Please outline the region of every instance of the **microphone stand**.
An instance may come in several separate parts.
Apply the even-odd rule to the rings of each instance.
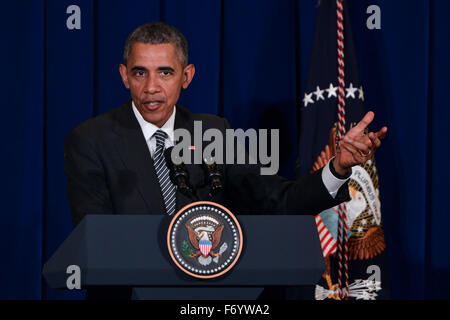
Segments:
[[[169,169],[170,175],[171,180],[177,187],[180,192],[189,198],[194,201],[200,201],[195,191],[189,182],[189,174],[185,167],[184,163],[174,164],[171,158],[171,153],[174,147],[169,147],[164,152],[166,163]]]
[[[209,195],[210,199],[211,199],[218,194],[224,190],[223,181],[223,177],[222,168],[214,162],[210,161],[207,162],[205,158],[203,165],[205,172],[207,182],[210,184],[210,188]]]

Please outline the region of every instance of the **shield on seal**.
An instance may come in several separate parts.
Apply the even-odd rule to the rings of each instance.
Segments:
[[[207,257],[212,247],[212,242],[208,240],[200,240],[199,245],[201,252],[203,256]]]
[[[199,201],[190,204],[178,211],[172,219],[167,232],[167,243],[170,256],[177,267],[187,274],[193,277],[203,279],[211,279],[223,275],[233,268],[239,258],[242,251],[243,236],[241,228],[237,219],[228,209],[216,203],[205,201]]]

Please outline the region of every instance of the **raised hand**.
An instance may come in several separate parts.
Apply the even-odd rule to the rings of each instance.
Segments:
[[[374,118],[374,113],[370,110],[358,124],[351,129],[347,133],[341,141],[339,145],[339,150],[333,162],[333,165],[337,173],[341,175],[346,175],[352,166],[364,164],[368,160],[373,157],[373,155],[377,148],[381,146],[381,141],[385,136],[387,132],[387,127],[383,127],[377,132],[370,132],[364,135],[364,131],[373,120]]]

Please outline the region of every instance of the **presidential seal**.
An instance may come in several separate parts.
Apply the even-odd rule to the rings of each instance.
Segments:
[[[169,227],[167,237],[168,250],[172,259],[178,268],[193,277],[205,279],[214,278],[222,275],[229,271],[236,263],[242,250],[242,230],[236,218],[228,209],[214,202],[202,201],[198,201],[190,204],[179,211],[172,220]]]

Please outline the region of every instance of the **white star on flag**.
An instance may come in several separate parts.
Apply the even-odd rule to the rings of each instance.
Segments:
[[[305,96],[303,100],[304,104],[305,108],[309,102],[310,103],[312,104],[315,102],[312,99],[312,94],[314,93],[306,94],[305,92]]]
[[[358,88],[359,94],[359,98],[364,101],[364,94],[362,86],[360,86],[359,90]]]
[[[348,88],[346,88],[347,93],[346,98],[349,98],[351,96],[353,98],[355,98],[355,93],[357,89],[358,91],[358,89],[353,87],[352,83],[350,83],[350,87]]]
[[[324,90],[320,90],[319,85],[318,87],[317,85],[316,90],[314,93],[316,96],[316,101],[318,101],[320,99],[324,100],[324,98],[323,94]]]
[[[337,97],[337,91],[338,87],[333,87],[332,83],[330,83],[330,85],[328,89],[324,89],[328,92],[328,97],[326,98],[329,98],[333,96]]]

